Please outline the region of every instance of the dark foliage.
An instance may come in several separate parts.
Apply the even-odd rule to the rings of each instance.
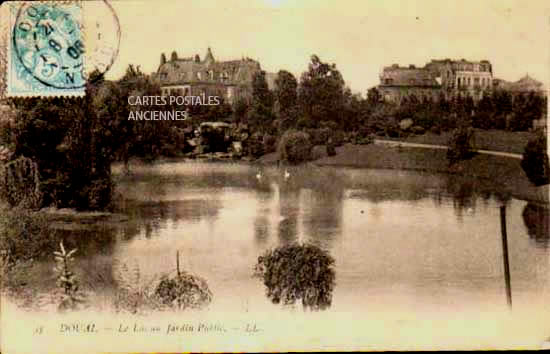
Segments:
[[[549,160],[547,152],[547,139],[545,134],[539,133],[537,137],[527,143],[521,163],[522,168],[526,174],[531,183],[537,186],[545,185],[550,183],[549,164]]]
[[[447,158],[451,166],[459,161],[460,161],[468,158],[472,156],[474,136],[474,131],[471,127],[461,126],[453,131],[448,143]]]
[[[161,279],[155,291],[155,295],[160,299],[161,303],[172,308],[185,309],[200,309],[208,305],[212,299],[212,294],[205,280],[199,277],[184,272],[172,278],[165,276]]]
[[[332,302],[332,292],[335,284],[334,259],[325,251],[315,246],[309,245],[286,245],[266,252],[258,258],[256,269],[257,274],[261,277],[266,288],[267,297],[274,303],[287,305],[294,304],[297,300],[301,300],[304,309],[321,310],[328,308]]]
[[[289,130],[282,136],[278,144],[278,148],[279,160],[285,162],[292,164],[296,164],[310,160],[313,146],[309,134],[301,131]]]

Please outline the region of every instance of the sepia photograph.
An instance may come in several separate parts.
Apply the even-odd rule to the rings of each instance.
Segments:
[[[157,0],[3,1],[0,6],[0,351],[5,353],[410,351],[550,349],[550,167],[548,149],[548,91],[550,83],[550,3],[540,0],[413,0]]]

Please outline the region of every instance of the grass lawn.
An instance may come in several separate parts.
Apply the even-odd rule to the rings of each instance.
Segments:
[[[482,184],[483,188],[497,193],[535,202],[548,202],[548,198],[541,195],[541,189],[533,186],[527,178],[520,165],[520,160],[511,158],[482,154],[478,154],[470,159],[461,162],[450,168],[446,156],[446,150],[403,147],[399,148],[371,144],[367,145],[355,145],[347,144],[338,148],[336,156],[329,157],[325,155],[315,160],[314,164],[329,166],[342,166],[363,168],[412,170],[423,171],[435,173],[454,174],[474,178]]]
[[[522,154],[525,146],[529,140],[535,136],[535,134],[531,132],[511,132],[499,130],[487,130],[475,129],[475,134],[476,148],[483,150],[490,150]],[[452,132],[444,132],[439,135],[428,132],[423,135],[415,135],[405,138],[386,138],[389,140],[393,140],[418,143],[442,145],[446,145]]]

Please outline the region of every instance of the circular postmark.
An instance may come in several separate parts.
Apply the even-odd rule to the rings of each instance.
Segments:
[[[119,23],[113,9],[107,1],[80,2],[72,1],[70,2],[33,2],[23,4],[18,10],[13,30],[13,45],[18,59],[27,72],[44,85],[58,89],[76,89],[84,87],[88,78],[92,72],[96,71],[103,74],[112,66],[118,54],[120,35]]]

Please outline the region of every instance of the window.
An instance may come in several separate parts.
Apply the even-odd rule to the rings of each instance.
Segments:
[[[201,80],[202,78],[202,73],[201,72],[197,72],[197,76],[198,80]]]
[[[457,86],[459,87],[463,84],[461,82],[461,78],[459,78],[461,77],[457,78]]]
[[[393,79],[389,78],[387,78],[386,80],[385,78],[385,83],[386,85],[390,85],[393,84]]]

